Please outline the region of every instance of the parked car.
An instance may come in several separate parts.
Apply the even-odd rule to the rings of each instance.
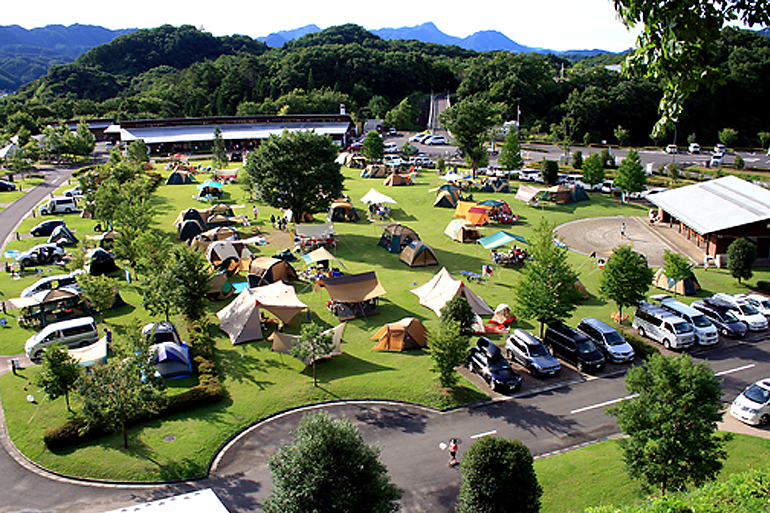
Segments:
[[[356,142],[351,143],[348,148],[350,150],[358,150],[362,149],[363,145],[363,143],[358,141],[354,141]]]
[[[700,151],[700,147],[698,143],[691,143],[688,148],[688,153],[693,154],[699,154],[701,150]]]
[[[677,146],[673,144],[668,144],[665,149],[665,153],[670,154],[677,154],[678,152],[678,148]]]
[[[182,341],[173,323],[169,321],[161,321],[156,323],[147,323],[142,329],[142,333],[147,340],[150,336],[154,336],[153,344],[159,344],[165,342],[172,342],[182,346]]]
[[[55,244],[40,244],[34,246],[28,250],[21,253],[16,259],[22,266],[27,267],[52,263],[59,263],[66,253],[65,250]]]
[[[756,382],[744,390],[733,402],[730,409],[730,414],[737,419],[747,424],[754,425],[767,425],[770,421],[770,377]]]
[[[586,335],[590,338],[609,361],[616,363],[625,363],[633,361],[635,354],[634,350],[621,334],[611,326],[598,319],[589,317],[581,320],[577,327],[578,330]]]
[[[0,180],[0,192],[6,192],[15,191],[16,189],[16,185],[5,180]]]
[[[518,390],[521,386],[522,380],[521,376],[516,373],[508,362],[503,356],[501,349],[485,337],[480,337],[476,346],[472,347],[468,362],[468,368],[473,372],[479,375],[483,380],[487,382],[493,391],[504,393]]]
[[[55,229],[59,226],[65,225],[64,220],[60,219],[51,219],[40,223],[34,227],[30,230],[30,234],[34,237],[46,237],[50,236]]]
[[[389,142],[384,144],[384,153],[397,153],[399,152],[399,148],[397,144],[393,142]]]
[[[520,181],[531,182],[535,182],[540,175],[540,171],[533,169],[523,169],[519,171],[519,175],[518,177]]]
[[[388,134],[390,136],[397,136],[399,135],[396,129],[397,128],[392,127],[390,129],[389,127]]]
[[[423,155],[414,156],[409,158],[408,163],[424,167],[428,167],[433,165],[435,163],[428,157]]]
[[[561,365],[558,360],[554,357],[537,337],[522,329],[515,329],[513,333],[507,338],[505,346],[508,359],[515,361],[525,367],[534,376],[538,377],[555,375],[561,369]]]
[[[81,188],[78,186],[75,187],[64,191],[64,196],[67,197],[71,197],[82,196]]]
[[[418,133],[409,138],[409,141],[412,142],[422,143],[429,137],[431,137],[430,134],[422,133]]]
[[[690,305],[695,309],[702,312],[716,327],[723,336],[735,337],[737,338],[744,337],[748,331],[747,326],[743,323],[727,308],[718,305],[708,304],[701,300],[696,300]]]
[[[58,343],[70,348],[84,347],[97,341],[99,337],[95,322],[92,317],[81,317],[79,318],[53,323],[48,325],[39,332],[28,339],[25,344],[25,353],[33,360],[39,360],[47,347]]]
[[[38,210],[40,214],[45,215],[60,213],[71,213],[77,210],[77,204],[75,198],[71,197],[57,197],[50,199],[39,206]]]
[[[709,167],[718,167],[722,165],[723,165],[724,157],[724,153],[716,153],[712,155],[712,156],[709,163]]]
[[[447,144],[446,138],[441,135],[437,135],[439,136],[432,136],[422,142],[427,145],[443,145]]]
[[[579,372],[600,370],[605,365],[605,358],[590,339],[584,334],[566,325],[560,321],[550,321],[545,332],[544,343],[551,348],[554,354],[575,365]]]
[[[722,305],[728,308],[740,321],[745,323],[747,327],[750,331],[762,331],[768,329],[768,319],[750,304],[746,301],[738,299],[729,294],[723,293],[717,293],[703,301]]]
[[[747,302],[755,308],[761,313],[767,317],[770,317],[770,298],[759,294],[749,293],[746,293],[735,296],[738,300],[739,299],[743,300]]]
[[[658,300],[662,308],[681,318],[690,324],[693,328],[695,332],[697,343],[702,346],[709,346],[717,343],[719,339],[719,335],[716,326],[700,311],[664,294],[651,297]]]
[[[632,325],[641,337],[647,337],[660,343],[667,349],[682,349],[692,346],[696,339],[694,330],[687,322],[664,309],[652,305],[643,300],[638,307],[633,318]]]
[[[713,152],[715,154],[722,154],[726,153],[726,147],[723,143],[719,143],[715,145]]]
[[[71,288],[76,290],[80,289],[76,279],[79,274],[84,274],[86,270],[79,269],[68,274],[48,276],[37,281],[33,284],[23,290],[19,297],[30,297],[36,293],[48,290],[53,290],[65,287]]]

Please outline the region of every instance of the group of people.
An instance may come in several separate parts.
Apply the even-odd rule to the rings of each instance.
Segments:
[[[284,231],[287,229],[288,223],[287,219],[283,216],[276,219],[275,215],[271,215],[271,223],[273,227],[279,230]]]
[[[514,265],[523,265],[527,257],[526,251],[514,245],[507,251],[499,252],[495,249],[491,249],[491,257],[493,262],[499,265],[507,266]]]
[[[381,220],[388,219],[391,213],[391,207],[375,203],[370,203],[368,208],[369,212],[369,218],[373,219],[377,218]]]

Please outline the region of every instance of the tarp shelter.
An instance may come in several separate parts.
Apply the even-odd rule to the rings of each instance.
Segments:
[[[259,307],[264,308],[277,317],[285,324],[289,324],[296,314],[308,307],[297,298],[294,288],[281,282],[277,282],[267,286],[255,288],[246,288],[232,302],[217,313],[220,322],[219,326],[221,330],[228,334],[233,345],[263,338]]]
[[[68,349],[68,355],[72,358],[82,367],[90,367],[96,365],[106,364],[108,349],[106,336],[101,338],[93,344],[80,348]]]
[[[182,222],[179,226],[177,235],[179,240],[185,241],[189,241],[198,235],[203,232],[203,227],[201,223],[196,220],[189,219]]]
[[[675,281],[665,275],[661,267],[654,276],[653,285],[658,288],[677,294],[688,295],[696,294],[699,289],[701,288],[695,275],[691,270],[689,276],[679,281]]]
[[[88,273],[93,276],[97,276],[112,273],[119,270],[115,262],[114,256],[109,252],[102,248],[92,248],[87,251],[85,255],[85,268]]]
[[[322,355],[318,355],[314,360],[309,357],[305,360],[300,360],[307,366],[320,359],[342,354],[341,347],[341,339],[346,323],[342,323],[335,327],[324,331],[323,334],[332,333],[332,339],[333,345],[332,349],[329,353]],[[291,351],[295,343],[297,343],[299,336],[278,332],[277,331],[272,333],[269,338],[272,343],[272,351],[291,355]]]
[[[190,241],[190,246],[199,250],[205,250],[209,244],[216,241],[232,240],[239,240],[239,234],[234,228],[227,226],[221,226],[201,233]]]
[[[335,277],[328,277],[322,278],[322,282],[328,292],[333,303],[335,303],[333,311],[341,320],[347,320],[379,313],[376,300],[386,292],[377,278],[375,272],[367,272],[358,274]]]
[[[372,164],[365,167],[360,176],[363,178],[385,178],[389,172],[387,168],[384,164]]]
[[[209,263],[216,268],[226,270],[232,273],[240,271],[248,271],[253,257],[252,253],[243,242],[223,240],[225,241],[215,241],[209,244],[206,253],[206,257]]]
[[[464,177],[452,171],[449,172],[444,175],[440,176],[439,175],[439,179],[444,180],[448,182],[456,182],[464,179]]]
[[[418,318],[408,317],[394,323],[390,323],[386,324],[376,333],[372,336],[372,340],[378,340],[378,343],[374,346],[373,350],[393,350],[402,351],[422,348],[427,346],[427,330]]]
[[[542,192],[542,190],[525,184],[520,184],[516,195],[514,199],[529,203],[536,199],[537,194]]]
[[[482,238],[478,239],[478,243],[482,245],[485,249],[493,249],[508,244],[517,242],[528,243],[524,237],[503,231],[499,231],[495,233]]]
[[[384,180],[383,185],[386,186],[405,186],[414,184],[410,176],[394,173],[392,173]]]
[[[397,223],[393,223],[386,225],[381,225],[384,230],[378,243],[379,246],[383,247],[392,253],[399,253],[408,245],[413,241],[420,240],[420,238],[416,232],[410,228]]]
[[[454,240],[465,243],[466,242],[472,242],[480,238],[480,235],[477,226],[465,219],[453,219],[447,226],[444,233]]]
[[[313,263],[322,262],[327,262],[326,266],[328,267],[328,261],[333,260],[340,264],[344,268],[346,268],[344,264],[333,255],[326,249],[326,248],[322,247],[301,256],[302,260],[308,265]]]
[[[460,280],[453,278],[446,268],[442,268],[432,279],[423,285],[411,290],[412,293],[418,296],[420,304],[429,308],[440,316],[440,310],[449,300],[458,295],[462,295],[467,300],[475,314],[480,315],[491,315],[495,312],[482,299],[471,290]]]
[[[249,266],[248,281],[250,287],[257,287],[278,282],[287,282],[298,279],[296,272],[289,262],[279,259],[268,257],[257,257],[252,260]]]
[[[54,243],[61,246],[68,245],[77,244],[78,240],[74,234],[64,225],[60,225],[55,228],[51,234],[48,239],[48,243]]]
[[[434,202],[434,207],[449,208],[454,208],[457,206],[459,199],[459,195],[457,191],[451,190],[440,190]]]
[[[214,173],[219,179],[231,181],[236,179],[241,168],[237,168],[235,169],[214,169]]]
[[[438,265],[438,260],[433,249],[423,242],[418,240],[412,242],[404,248],[400,254],[399,259],[402,262],[412,267],[428,266],[433,265]]]
[[[208,286],[209,286],[206,296],[213,301],[217,301],[226,299],[234,293],[234,287],[228,278],[227,272],[223,271],[210,276]]]
[[[358,221],[359,217],[355,209],[349,200],[344,198],[340,198],[333,201],[330,207],[329,213],[326,220],[335,222],[340,221],[347,221],[354,222]]]
[[[180,345],[176,343],[168,341],[152,345],[149,350],[158,375],[164,379],[174,379],[188,377],[192,375],[192,368],[188,346],[185,344]]]
[[[222,183],[216,181],[210,180],[208,180],[196,186],[196,190],[201,190],[207,188],[216,189],[221,190],[223,186]]]
[[[187,184],[194,183],[194,177],[190,172],[181,170],[176,170],[171,173],[169,177],[166,181],[166,185],[174,185]]]
[[[396,204],[395,200],[388,196],[379,192],[373,188],[372,188],[361,198],[361,202],[366,203],[373,203],[377,204],[388,203]]]
[[[50,290],[43,290],[27,297],[9,299],[10,308],[22,308],[19,320],[20,325],[37,329],[43,328],[49,324],[79,317],[89,316],[93,314],[84,301],[81,292],[71,286]]]
[[[503,193],[510,193],[510,186],[508,181],[498,177],[487,177],[481,185],[480,192]]]

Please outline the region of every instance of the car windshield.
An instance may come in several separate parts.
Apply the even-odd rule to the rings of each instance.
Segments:
[[[541,357],[549,355],[547,349],[541,344],[534,345],[530,345],[529,348],[530,352],[530,356],[535,357]]]
[[[755,384],[745,391],[743,395],[747,398],[754,402],[761,404],[767,403],[770,399],[770,390],[756,384]]]
[[[689,333],[693,331],[693,329],[689,324],[685,322],[680,322],[682,323],[675,323],[674,326],[674,330],[676,334],[682,334]]]
[[[741,310],[744,315],[756,315],[759,313],[758,310],[749,304],[740,304],[742,305],[738,305],[740,310]]]
[[[694,326],[700,328],[706,328],[711,326],[712,325],[710,321],[703,315],[692,316],[692,321]]]
[[[605,334],[605,338],[608,344],[612,346],[620,345],[625,343],[625,339],[616,331],[612,331]]]
[[[730,311],[726,311],[723,316],[724,317],[724,321],[730,323],[734,323],[739,322],[737,317],[731,312]]]
[[[597,350],[594,345],[590,340],[579,340],[576,342],[577,348],[579,353],[584,354],[589,354]]]
[[[495,378],[502,380],[511,380],[515,379],[515,374],[510,366],[502,366],[495,369]]]

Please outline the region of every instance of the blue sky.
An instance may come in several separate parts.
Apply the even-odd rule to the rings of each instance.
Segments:
[[[369,29],[406,27],[433,21],[441,31],[453,36],[464,37],[481,30],[497,30],[522,45],[560,50],[597,48],[612,51],[622,51],[634,45],[635,33],[629,31],[617,20],[612,0],[492,0],[464,5],[460,10],[455,3],[426,0],[410,1],[397,0],[344,2],[311,0],[295,0],[287,2],[231,0],[227,2],[170,2],[137,0],[127,3],[108,3],[92,0],[78,0],[74,2],[40,0],[32,3],[6,2],[0,24],[33,28],[53,24],[70,25],[75,23],[105,26],[110,29],[131,28],[150,28],[165,24],[179,25],[186,24],[202,27],[216,36],[238,34],[258,37],[311,24],[324,28],[345,23],[354,23]]]

